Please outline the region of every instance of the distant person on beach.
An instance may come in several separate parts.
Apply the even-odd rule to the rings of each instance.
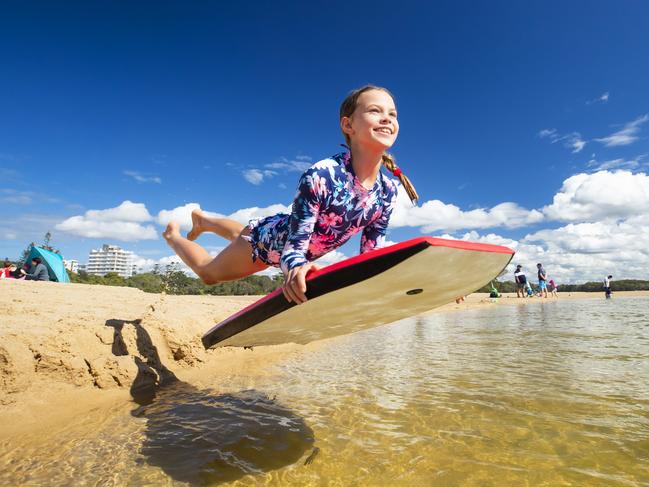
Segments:
[[[516,270],[514,274],[516,286],[516,292],[518,298],[525,298],[527,295],[526,287],[527,289],[527,280],[526,276],[522,270],[522,265],[516,265]]]
[[[9,261],[4,261],[3,267],[0,271],[0,279],[11,278],[13,278],[12,272],[15,270],[15,265],[14,265]]]
[[[25,280],[49,281],[50,277],[46,266],[42,262],[41,257],[34,257],[31,262],[31,267],[29,271],[25,276]]]
[[[528,297],[532,297],[534,294],[531,284],[528,279],[526,286],[526,290],[527,294]]]
[[[548,291],[551,293],[552,297],[558,298],[557,286],[556,282],[552,279],[549,279],[548,284]]]
[[[611,284],[613,277],[612,275],[608,275],[604,280],[603,282],[605,294],[605,299],[610,299],[612,294],[611,285]]]
[[[210,217],[199,210],[192,211],[192,228],[185,239],[180,233],[178,223],[170,222],[163,234],[168,244],[184,262],[207,284],[238,279],[261,271],[270,266],[279,267],[285,276],[283,292],[288,302],[303,303],[306,299],[306,274],[319,268],[313,261],[343,245],[353,235],[362,231],[360,252],[364,253],[383,246],[390,217],[396,203],[397,183],[380,172],[382,165],[400,180],[413,202],[419,197],[408,179],[386,152],[395,142],[399,129],[394,98],[387,89],[369,85],[352,92],[342,103],[339,114],[340,126],[347,144],[346,151],[315,163],[302,174],[290,214],[279,214],[250,221],[247,226],[230,219]],[[213,232],[229,240],[230,244],[214,258],[201,246],[194,241],[202,232]]]
[[[548,298],[547,287],[547,274],[541,263],[537,263],[537,272],[539,287],[539,297],[543,297]]]
[[[10,277],[14,279],[24,280],[30,268],[30,264],[29,263],[25,263],[21,268],[17,268],[14,264],[11,268]]]

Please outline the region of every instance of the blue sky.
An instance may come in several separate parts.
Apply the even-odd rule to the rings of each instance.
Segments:
[[[649,177],[649,43],[646,36],[649,8],[647,2],[371,2],[254,2],[222,6],[215,2],[176,2],[8,3],[0,19],[0,257],[16,258],[30,241],[40,242],[48,229],[65,257],[85,262],[89,251],[110,242],[135,252],[144,264],[169,261],[172,255],[159,235],[170,217],[186,222],[193,203],[209,211],[246,220],[290,205],[301,167],[339,151],[338,106],[349,91],[368,82],[388,87],[396,96],[401,132],[392,151],[420,194],[420,207],[401,204],[388,238],[392,243],[424,234],[504,244],[517,249],[517,260],[529,269],[540,260],[561,283],[600,278],[606,272],[620,277],[649,278]],[[329,257],[329,262],[358,252],[356,239]],[[206,236],[199,240],[214,254],[225,244],[216,237]]]

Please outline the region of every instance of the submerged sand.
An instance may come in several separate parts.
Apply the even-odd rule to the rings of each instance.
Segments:
[[[256,300],[259,296],[175,296],[145,293],[133,288],[2,280],[0,286],[0,406],[1,438],[55,426],[103,404],[125,403],[139,390],[159,384],[169,377],[176,377],[189,382],[200,379],[201,374],[226,378],[238,374],[262,374],[267,367],[303,350],[305,346],[292,344],[268,347],[256,347],[253,351],[236,348],[219,348],[205,351],[201,343],[201,335],[214,324]],[[494,300],[483,294],[472,294],[461,304],[451,303],[436,310],[442,312],[509,304],[531,305],[552,300],[536,298],[520,299],[510,295]],[[604,298],[602,293],[572,293],[560,295],[560,299]],[[649,292],[625,292],[614,295],[648,296]],[[306,346],[310,348],[320,346],[316,343]]]

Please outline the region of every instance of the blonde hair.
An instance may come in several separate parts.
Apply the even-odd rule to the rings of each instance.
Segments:
[[[358,89],[352,91],[341,104],[339,114],[340,121],[345,117],[351,117],[357,107],[358,99],[364,92],[375,90],[382,91],[388,94],[394,100],[394,95],[388,89],[372,85],[366,85]],[[386,152],[382,153],[382,164],[396,177],[400,180],[412,202],[416,203],[419,197],[414,187],[409,179],[401,170],[397,165],[393,156]],[[348,134],[343,132],[347,145],[351,147],[351,140]]]

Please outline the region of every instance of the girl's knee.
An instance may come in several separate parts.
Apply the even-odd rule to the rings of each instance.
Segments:
[[[222,279],[219,279],[219,276],[217,276],[212,273],[208,272],[202,269],[197,272],[198,276],[204,284],[209,285],[214,285],[219,283],[222,282]]]

